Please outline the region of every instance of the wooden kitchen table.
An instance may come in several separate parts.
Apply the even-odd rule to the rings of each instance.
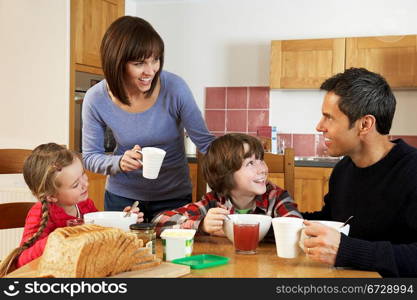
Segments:
[[[297,259],[285,259],[277,257],[276,252],[276,248],[274,243],[260,243],[257,250],[257,254],[251,255],[235,254],[234,246],[227,238],[206,236],[196,236],[194,242],[193,255],[204,254],[213,254],[228,257],[230,260],[228,264],[204,269],[191,269],[191,273],[176,270],[171,274],[164,269],[146,274],[124,276],[127,277],[177,277],[183,275],[183,277],[208,278],[217,278],[224,277],[237,278],[241,277],[254,278],[296,278],[300,277],[309,278],[317,277],[340,278],[379,278],[380,276],[377,272],[361,271],[357,270],[329,267],[322,264],[313,262],[307,258],[303,253]],[[6,277],[37,277],[37,266],[40,259],[37,259],[11,273]],[[157,256],[162,259],[163,253],[162,241],[158,238],[157,243]],[[171,264],[166,264],[181,267],[185,267],[179,265]],[[118,276],[124,277],[122,273]]]
[[[363,271],[330,267],[312,261],[302,254],[297,258],[293,259],[279,258],[276,254],[276,247],[274,243],[260,243],[257,250],[257,254],[252,255],[236,254],[235,253],[233,244],[226,238],[206,236],[196,236],[194,242],[193,255],[204,254],[214,254],[230,258],[229,264],[203,269],[192,269],[190,273],[184,277],[208,278],[229,277],[236,278],[240,277],[257,278],[297,278],[301,277],[308,278],[316,277],[339,278],[380,278],[381,276],[376,272]],[[158,238],[157,245],[157,255],[162,258],[162,244]]]

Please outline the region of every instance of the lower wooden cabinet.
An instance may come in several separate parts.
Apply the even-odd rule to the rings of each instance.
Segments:
[[[97,209],[100,211],[104,211],[104,197],[106,181],[106,175],[99,174],[91,172],[87,170],[86,169],[86,173],[88,177],[89,181],[88,194],[89,192],[89,198],[93,200]]]
[[[298,205],[298,209],[302,212],[311,212],[321,210],[323,204],[323,200],[328,191],[328,182],[333,168],[302,167],[295,167],[295,194],[293,197]],[[281,187],[284,187],[283,174],[274,173],[270,173],[269,176],[270,181]]]
[[[295,167],[295,194],[293,197],[298,205],[298,209],[303,212],[310,211],[317,211],[322,208],[324,195],[326,195],[328,191],[328,182],[333,168],[301,167]],[[106,179],[105,175],[89,172],[91,171],[86,171],[89,179],[89,196],[94,202],[98,210],[104,210],[104,198]],[[193,202],[197,201],[196,197],[197,191],[197,163],[189,163],[190,177],[193,188],[192,191],[192,196]],[[284,188],[284,181],[282,173],[269,173],[269,180],[279,186]]]
[[[192,201],[195,202],[197,201],[197,163],[190,163],[188,164],[189,168],[190,177],[192,185]]]

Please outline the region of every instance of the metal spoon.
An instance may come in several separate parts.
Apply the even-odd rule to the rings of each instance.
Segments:
[[[344,222],[345,223],[341,225],[340,228],[342,228],[348,224],[348,223],[354,216],[353,215],[351,216]]]
[[[139,205],[139,201],[135,201],[132,206],[130,210],[124,215],[124,217],[128,217],[130,216],[132,211]]]

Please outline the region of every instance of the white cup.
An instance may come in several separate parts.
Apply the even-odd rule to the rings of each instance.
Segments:
[[[299,249],[298,244],[300,237],[301,230],[303,227],[303,219],[291,217],[278,217],[272,219],[272,222],[274,233],[277,251],[277,256],[284,258],[294,258],[298,256],[300,252],[300,247]]]
[[[157,178],[164,158],[166,153],[167,152],[163,150],[158,148],[152,147],[144,147],[141,151],[137,150],[137,152],[142,154],[142,160],[138,161],[142,163],[143,177],[150,179],[155,179]]]

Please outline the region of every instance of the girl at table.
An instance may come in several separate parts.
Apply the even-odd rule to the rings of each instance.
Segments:
[[[156,216],[153,221],[156,225],[157,234],[160,234],[163,229],[172,228],[195,229],[202,232],[214,235],[225,236],[222,227],[226,214],[241,213],[263,214],[273,217],[287,216],[296,217],[301,217],[296,204],[287,191],[267,181],[268,169],[263,159],[264,152],[261,142],[256,138],[245,134],[231,133],[218,138],[210,145],[202,163],[203,174],[212,191],[208,193],[198,202],[189,204],[174,210],[164,212]]]
[[[67,226],[68,221],[83,217],[84,214],[97,211],[93,201],[88,198],[88,180],[80,156],[76,153],[54,143],[48,143],[36,147],[24,163],[23,174],[25,181],[32,193],[39,201],[30,209],[28,213],[20,246],[12,251],[0,264],[0,277],[4,276],[15,267],[20,267],[42,255],[49,234],[57,228]],[[138,213],[138,222],[143,221],[143,213]],[[127,206],[124,211],[131,210]],[[138,212],[137,208],[132,212]]]

